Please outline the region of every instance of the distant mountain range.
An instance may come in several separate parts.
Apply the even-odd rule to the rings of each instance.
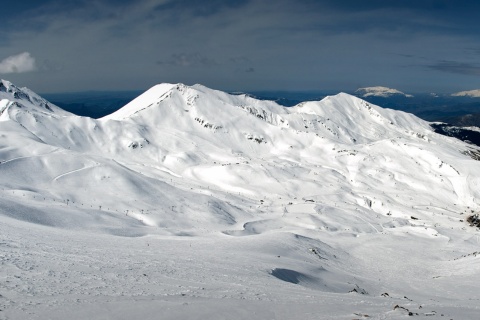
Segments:
[[[411,113],[425,120],[435,122],[442,122],[446,124],[437,123],[434,127],[439,133],[451,136],[480,145],[480,137],[478,132],[468,127],[480,127],[480,101],[477,97],[478,90],[460,92],[452,94],[419,93],[415,94],[408,94],[398,90],[386,87],[377,86],[358,89],[351,94],[360,97],[371,103],[384,107]],[[108,92],[93,92],[89,92],[54,94],[43,95],[66,110],[75,114],[95,118],[100,118],[116,111],[142,93],[138,91]],[[270,100],[284,106],[294,106],[302,102],[320,100],[334,92],[297,92],[275,91],[259,91],[249,93],[237,92],[231,94],[238,95],[244,94],[260,100]]]
[[[454,125],[463,126],[467,115],[468,121],[468,126],[480,126],[477,119],[480,112],[480,101],[477,97],[478,90],[459,92],[452,94],[421,93],[411,94],[404,93],[396,89],[378,86],[358,89],[351,94],[383,107],[410,112],[428,121],[447,122]],[[65,109],[79,115],[97,118],[110,114],[123,106],[138,96],[142,92],[136,91],[110,92],[91,92],[53,94],[45,94],[44,97]],[[235,94],[246,94],[261,100],[272,100],[284,106],[292,106],[305,101],[322,100],[325,96],[335,94],[335,92],[298,92],[276,91],[254,91],[249,93],[231,93]]]
[[[359,88],[354,93],[364,98],[373,97],[377,97],[388,98],[394,96],[400,96],[410,98],[414,97],[412,96],[414,95],[406,94],[398,90],[386,87],[381,86],[378,86],[374,87]]]
[[[457,96],[455,97],[463,96],[475,98],[480,98],[480,89],[476,89],[478,90],[463,91],[452,94],[452,96]]]

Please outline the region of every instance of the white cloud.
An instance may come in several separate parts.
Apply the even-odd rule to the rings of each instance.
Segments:
[[[31,56],[30,52],[24,52],[19,54],[10,56],[4,59],[0,63],[0,74],[15,73],[21,73],[28,72],[36,70],[35,58]]]

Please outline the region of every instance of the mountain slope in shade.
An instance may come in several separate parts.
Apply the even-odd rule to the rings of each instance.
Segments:
[[[344,318],[368,317],[382,319],[402,319],[410,313],[431,317],[470,318],[480,310],[471,301],[480,299],[471,278],[480,271],[477,228],[470,226],[466,219],[479,212],[480,172],[479,151],[461,141],[436,134],[428,123],[408,113],[385,109],[344,93],[286,108],[270,101],[260,101],[244,95],[231,95],[199,85],[165,84],[155,86],[113,114],[97,120],[71,115],[45,102],[35,104],[33,92],[6,84],[1,101],[5,106],[0,124],[0,230],[3,253],[0,275],[8,285],[0,293],[0,317],[24,318],[28,316],[61,318],[67,312],[75,318],[132,317],[175,319],[201,317],[243,319],[258,314],[261,318],[304,319],[311,317]],[[14,90],[22,90],[30,99],[15,96]]]

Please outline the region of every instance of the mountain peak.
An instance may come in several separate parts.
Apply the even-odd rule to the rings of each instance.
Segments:
[[[0,109],[0,114],[2,114],[11,106],[21,106],[44,112],[54,113],[58,115],[66,115],[70,114],[41,97],[26,87],[20,88],[15,85],[11,82],[7,80],[1,79],[0,82],[0,100],[3,100],[1,111]]]
[[[212,106],[218,102],[232,106],[238,106],[243,107],[246,105],[254,105],[258,104],[260,100],[255,99],[245,95],[233,95],[222,91],[209,88],[200,84],[190,86],[180,83],[175,84],[169,83],[163,83],[154,86],[117,111],[102,118],[104,120],[121,120],[129,118],[134,115],[138,114],[142,111],[169,101],[168,105],[182,109],[195,105],[195,100],[201,97],[209,101],[208,105]],[[264,109],[275,109],[282,108],[276,103],[269,101],[263,101],[262,105]],[[215,114],[219,110],[210,110]]]
[[[480,96],[480,89],[475,89],[477,90],[462,91],[454,93],[450,96],[459,97],[464,97],[479,98]]]
[[[363,97],[370,97],[370,96],[387,98],[394,95],[402,96],[410,98],[414,96],[403,92],[396,89],[394,89],[382,86],[376,86],[372,87],[359,88],[354,92],[356,93]]]
[[[10,81],[2,79],[0,79],[0,91],[4,91],[4,90],[12,85],[12,83]]]
[[[8,80],[0,79],[0,92],[3,92],[7,94],[11,94],[16,99],[23,99],[30,100],[30,99],[29,95],[25,93],[22,89],[19,88],[9,81]]]
[[[221,146],[228,135],[235,139],[235,145],[242,136],[260,141],[276,141],[287,132],[296,134],[301,132],[305,139],[312,141],[319,137],[348,144],[375,142],[380,137],[394,137],[403,132],[425,132],[430,127],[425,122],[409,114],[382,108],[367,102],[355,96],[345,93],[329,96],[320,101],[303,102],[293,107],[283,107],[274,102],[255,99],[246,95],[234,95],[200,85],[189,86],[182,84],[163,83],[151,88],[119,110],[101,119],[104,120],[128,121],[148,127],[153,127],[163,130],[168,127],[185,132],[192,132],[207,139],[220,139],[216,142]],[[210,135],[220,131],[224,134]]]
[[[154,86],[149,89],[136,98],[120,109],[113,113],[102,118],[102,119],[107,120],[121,120],[129,117],[135,114],[140,111],[149,107],[154,103],[160,101],[167,96],[168,92],[176,88],[178,90],[187,87],[183,84],[179,83],[175,84],[169,83],[162,83]]]

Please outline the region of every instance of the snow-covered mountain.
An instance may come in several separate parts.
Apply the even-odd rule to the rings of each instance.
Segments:
[[[478,89],[476,90],[462,91],[454,93],[450,96],[459,97],[467,97],[476,98],[480,97],[480,89]]]
[[[413,97],[413,95],[407,94],[399,90],[381,86],[373,86],[375,87],[370,87],[360,88],[355,91],[355,94],[357,94],[362,97],[379,97],[388,98],[392,96],[400,96],[409,98]]]
[[[13,118],[18,113],[17,111],[21,109],[25,112],[45,113],[62,116],[69,115],[69,113],[59,108],[36,94],[27,88],[19,88],[10,82],[5,80],[0,80],[0,121],[10,119],[11,115]]]
[[[27,314],[40,318],[60,318],[66,313],[80,319],[106,316],[160,318],[264,319],[351,318],[398,319],[411,314],[468,318],[478,313],[478,290],[472,279],[480,270],[478,251],[478,229],[466,220],[479,211],[480,151],[461,141],[436,134],[428,123],[410,114],[382,108],[345,93],[287,108],[270,101],[261,101],[245,95],[231,95],[199,85],[161,84],[153,87],[121,109],[101,119],[79,117],[58,108],[28,90],[2,80],[0,136],[0,245],[3,249],[0,276],[7,285],[0,288],[0,317],[25,318]]]

